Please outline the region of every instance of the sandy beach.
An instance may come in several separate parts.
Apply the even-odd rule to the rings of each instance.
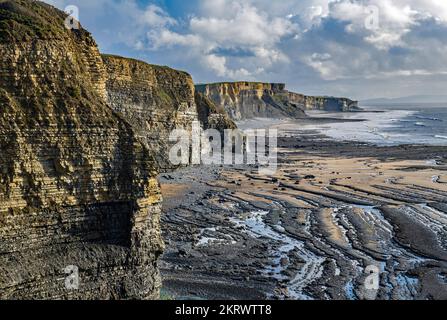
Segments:
[[[313,131],[295,131],[304,124],[299,122],[291,123],[269,123],[280,130],[277,174],[263,177],[252,167],[193,167],[162,177],[161,181],[165,202],[163,217],[163,232],[167,250],[160,264],[163,278],[163,293],[175,299],[350,299],[447,299],[447,147],[416,145],[386,146],[379,147],[367,143],[335,141]],[[376,268],[379,273],[379,290],[367,288],[368,268]]]

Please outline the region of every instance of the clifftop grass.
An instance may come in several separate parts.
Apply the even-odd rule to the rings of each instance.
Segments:
[[[76,30],[70,30],[66,29],[64,23],[67,16],[64,12],[57,10],[51,6],[42,2],[27,0],[0,0],[0,43],[6,43],[20,41],[45,40],[56,39],[62,39],[68,36],[85,37],[89,36],[89,33],[82,29]]]
[[[148,63],[144,61],[132,58],[119,56],[120,55],[106,54],[102,53],[101,55],[105,63],[109,61],[117,60],[115,61],[122,60],[124,64],[125,63],[139,65],[153,68],[155,70],[161,72],[161,71],[168,72],[176,73],[184,75],[190,77],[189,73],[185,71],[174,69],[168,66],[157,65]]]

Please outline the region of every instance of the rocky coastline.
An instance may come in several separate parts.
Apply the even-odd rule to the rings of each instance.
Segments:
[[[360,112],[357,102],[347,98],[313,97],[288,91],[284,84],[244,82],[195,85],[189,73],[124,57],[101,54],[92,35],[83,28],[67,30],[64,23],[68,15],[40,1],[22,0],[0,1],[0,233],[0,299],[133,299],[159,299],[160,295],[180,299],[447,299],[447,219],[447,148],[422,145],[379,147],[367,143],[334,141],[313,132],[298,132],[292,129],[311,122],[326,123],[348,120],[307,116],[307,111]],[[226,129],[247,128],[264,123],[258,118],[269,118],[269,126],[280,129],[278,171],[272,175],[261,175],[253,165],[225,166],[195,166],[173,165],[167,156],[173,143],[168,137],[175,128],[191,133],[195,122],[203,129],[215,129],[223,135]],[[367,267],[379,268],[380,288],[372,292],[364,287]]]

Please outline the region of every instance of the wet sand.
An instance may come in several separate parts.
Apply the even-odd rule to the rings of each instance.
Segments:
[[[297,133],[290,129],[279,137],[278,172],[272,176],[261,176],[254,167],[201,167],[189,168],[161,178],[165,201],[163,225],[167,250],[160,264],[164,281],[164,292],[174,298],[205,299],[447,299],[447,147],[421,146],[401,146],[379,147],[363,143],[334,141],[310,131]],[[379,272],[380,281],[378,290],[365,286],[368,266],[375,266]]]

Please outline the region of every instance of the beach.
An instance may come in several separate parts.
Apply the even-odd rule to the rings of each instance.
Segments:
[[[447,299],[447,145],[380,143],[364,142],[324,135],[315,125],[315,119],[288,121],[269,121],[267,126],[279,129],[278,150],[278,171],[272,176],[260,175],[254,166],[207,166],[191,167],[161,177],[164,206],[162,220],[166,251],[160,263],[163,280],[163,294],[174,299],[333,299],[337,300],[376,299]],[[327,115],[320,115],[318,126],[323,122],[331,127],[356,123],[359,119],[332,119]],[[371,269],[378,274],[378,288],[371,288],[368,284]],[[241,125],[250,128],[250,122]]]

